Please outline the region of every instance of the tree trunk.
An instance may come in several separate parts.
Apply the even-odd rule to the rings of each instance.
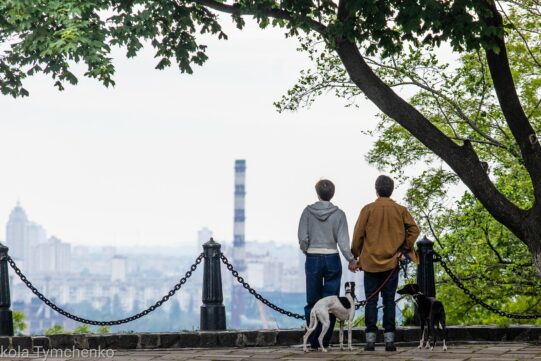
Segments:
[[[541,209],[540,205],[536,203],[532,209],[528,212],[528,216],[526,217],[523,223],[523,237],[521,238],[526,244],[532,256],[532,261],[536,268],[538,277],[541,278]]]
[[[522,157],[533,184],[535,199],[541,202],[541,147],[535,131],[526,114],[521,103],[513,78],[509,62],[505,41],[506,40],[495,35],[494,40],[499,48],[499,52],[495,52],[492,48],[486,49],[486,57],[494,87],[504,117],[521,151]],[[503,21],[494,1],[491,1],[491,10],[493,15],[490,20],[493,26],[503,29]]]

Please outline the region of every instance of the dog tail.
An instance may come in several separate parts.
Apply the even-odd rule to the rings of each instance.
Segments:
[[[313,309],[310,313],[310,318],[309,322],[306,326],[307,331],[314,331],[318,324],[316,315],[314,310]]]

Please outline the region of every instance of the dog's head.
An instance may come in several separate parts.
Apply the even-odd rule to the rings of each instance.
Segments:
[[[355,299],[355,282],[346,282],[345,285],[345,293],[348,294],[348,293],[351,294],[352,298]]]
[[[414,295],[420,293],[420,289],[418,285],[416,284],[407,284],[399,290],[397,292],[398,294],[403,295]]]

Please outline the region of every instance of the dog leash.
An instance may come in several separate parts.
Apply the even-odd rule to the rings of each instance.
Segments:
[[[407,268],[409,264],[410,262],[411,264],[411,259],[406,253],[402,252],[401,255],[404,256],[404,260],[400,260],[399,258],[399,265],[403,272],[404,276],[404,278],[407,278]]]
[[[394,302],[397,303],[406,297],[408,295],[404,295],[402,296],[397,299],[396,298]],[[382,305],[377,307],[379,309],[381,309],[385,307]]]
[[[389,281],[394,274],[400,268],[400,264],[398,263],[396,267],[392,270],[384,281],[373,293],[368,296],[365,300],[359,301],[358,301],[356,297],[355,300],[357,303],[355,307],[357,310],[362,306],[366,305],[369,300],[370,300],[377,295],[378,295],[381,290]]]

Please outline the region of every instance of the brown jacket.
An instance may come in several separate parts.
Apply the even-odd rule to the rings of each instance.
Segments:
[[[417,264],[418,258],[413,247],[420,231],[406,207],[398,204],[388,197],[379,197],[376,201],[365,206],[361,211],[355,227],[352,242],[352,252],[355,257],[359,257],[358,264],[362,270],[370,272],[383,272],[394,268],[397,264],[397,258],[402,250]]]

